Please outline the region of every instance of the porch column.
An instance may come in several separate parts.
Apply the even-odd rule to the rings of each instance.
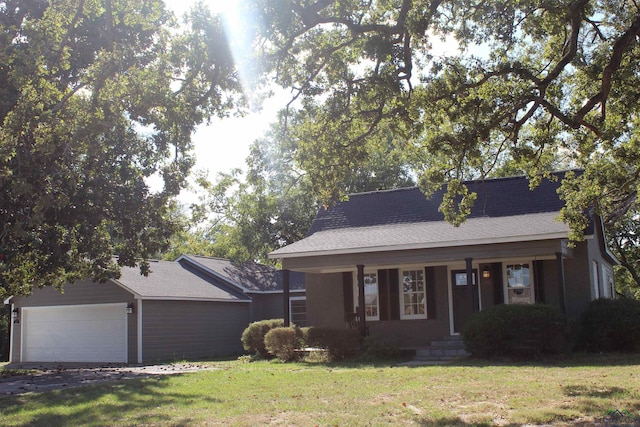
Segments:
[[[290,324],[290,310],[289,301],[290,295],[289,297],[290,291],[290,271],[286,269],[282,269],[283,281],[283,306],[284,310],[283,314],[284,318],[284,326],[289,328]]]
[[[558,277],[559,292],[560,302],[560,306],[563,312],[566,313],[566,301],[565,278],[564,269],[563,256],[562,252],[556,252],[556,265]]]
[[[364,265],[357,265],[358,294],[358,307],[359,327],[360,335],[364,338],[366,334],[366,325],[365,302],[364,273]]]
[[[469,299],[471,303],[471,312],[475,312],[476,310],[475,298],[475,294],[473,286],[473,275],[472,262],[472,258],[465,258],[466,265],[466,269],[467,287],[469,295]]]

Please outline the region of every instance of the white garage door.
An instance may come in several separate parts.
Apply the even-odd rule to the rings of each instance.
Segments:
[[[127,325],[126,304],[107,304],[22,308],[22,362],[80,362],[127,363]]]

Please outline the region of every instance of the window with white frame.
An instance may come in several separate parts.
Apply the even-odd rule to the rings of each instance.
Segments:
[[[425,274],[424,269],[418,269],[414,270],[400,270],[400,300],[401,308],[400,315],[401,319],[423,319],[427,318],[427,310]]]
[[[529,304],[534,302],[533,285],[533,276],[531,267],[531,263],[526,262],[524,263],[505,263],[505,273],[507,289],[507,302],[510,304]]]
[[[599,269],[598,262],[596,261],[592,261],[592,289],[593,299],[597,299],[600,298],[600,292],[599,273]]]
[[[290,297],[290,322],[298,326],[307,326],[307,318],[306,301],[306,297],[302,296],[297,297]]]
[[[364,273],[364,292],[365,302],[364,306],[365,310],[365,316],[366,320],[380,320],[379,311],[379,297],[377,273]],[[354,310],[357,314],[357,309],[359,304],[359,300],[357,274],[356,275],[354,290]]]
[[[615,298],[614,272],[613,269],[607,266],[603,266],[603,283],[606,294],[605,297],[611,298]]]

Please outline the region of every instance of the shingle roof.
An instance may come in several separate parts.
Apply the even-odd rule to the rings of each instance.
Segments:
[[[235,263],[229,260],[220,258],[188,255],[184,255],[178,260],[186,260],[193,263],[198,264],[211,272],[223,277],[235,286],[239,286],[248,292],[277,292],[283,290],[282,273],[281,271],[273,267],[261,264],[249,262],[243,263]],[[305,277],[303,273],[295,272],[290,272],[290,291],[305,290]]]
[[[445,221],[434,221],[414,223],[389,224],[363,227],[330,229],[317,232],[304,239],[273,252],[272,256],[285,258],[294,254],[317,255],[328,253],[335,255],[362,252],[435,248],[525,241],[545,239],[563,238],[567,236],[568,230],[567,225],[556,220],[557,212],[549,212],[505,217],[479,217],[471,218],[457,228]]]
[[[437,192],[429,199],[416,187],[401,189],[363,193],[351,195],[348,201],[339,203],[327,210],[321,209],[314,220],[308,234],[311,235],[322,230],[358,227],[438,221],[443,221],[443,215],[438,210],[445,189]],[[501,217],[546,212],[558,212],[564,205],[557,192],[561,180],[555,181],[543,180],[541,184],[531,191],[526,177],[511,177],[476,181],[465,182],[470,192],[477,192],[477,198],[468,218],[489,217]]]
[[[147,276],[141,275],[139,268],[126,267],[122,269],[120,278],[116,280],[119,284],[141,298],[155,299],[196,300],[241,301],[249,301],[248,297],[236,290],[225,288],[210,277],[195,270],[189,266],[170,261],[150,261],[151,273]]]
[[[524,177],[514,177],[465,182],[469,191],[477,193],[477,198],[469,216],[463,225],[456,227],[444,221],[443,214],[438,211],[444,189],[427,198],[417,187],[357,194],[351,195],[348,200],[326,210],[319,211],[306,238],[271,253],[269,257],[278,258],[388,250],[431,248],[558,238],[567,238],[568,226],[556,219],[564,204],[557,193],[563,173],[558,173],[558,181],[545,180],[533,190],[529,190],[529,181]]]

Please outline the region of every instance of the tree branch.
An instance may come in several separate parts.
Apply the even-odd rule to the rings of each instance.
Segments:
[[[636,37],[640,36],[640,15],[638,15],[635,20],[616,42],[613,46],[611,57],[603,72],[601,83],[601,90],[590,98],[580,110],[576,114],[576,120],[580,121],[599,103],[601,103],[601,115],[604,120],[606,113],[606,104],[612,85],[613,76],[620,67],[624,53],[635,41]]]

